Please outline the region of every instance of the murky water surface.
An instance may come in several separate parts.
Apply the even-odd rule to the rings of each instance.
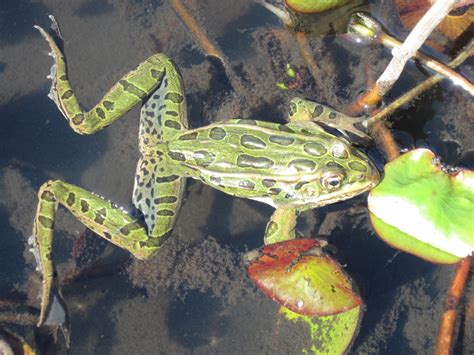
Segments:
[[[49,26],[48,14],[54,14],[61,26],[71,81],[83,106],[91,108],[119,77],[155,52],[164,52],[176,62],[184,78],[192,128],[229,118],[246,117],[283,123],[290,97],[298,95],[344,110],[365,87],[369,76],[377,78],[390,59],[388,52],[377,46],[358,46],[342,37],[348,9],[322,19],[309,41],[322,75],[316,84],[306,70],[295,41],[273,15],[251,1],[210,0],[186,3],[193,15],[230,60],[236,78],[242,81],[245,93],[235,91],[220,64],[206,58],[167,1],[63,0],[2,0],[0,8],[0,326],[5,312],[18,311],[26,325],[8,325],[48,354],[65,353],[63,345],[54,346],[48,333],[37,333],[31,319],[36,319],[40,284],[27,244],[37,203],[36,190],[48,179],[62,179],[100,194],[129,210],[138,149],[137,144],[139,108],[133,110],[109,127],[91,136],[75,135],[47,95],[50,84],[46,77],[52,63],[46,44],[32,25]],[[63,281],[63,293],[69,310],[72,333],[71,354],[117,354],[184,353],[203,354],[294,354],[303,342],[298,330],[280,327],[277,306],[254,289],[248,280],[241,261],[242,252],[262,245],[264,229],[272,209],[260,203],[232,198],[197,182],[189,182],[178,223],[170,239],[152,260],[140,262],[98,238],[61,208],[56,221],[54,259]],[[453,269],[432,265],[409,255],[398,254],[374,235],[367,221],[364,195],[351,200],[301,215],[300,230],[306,236],[328,235],[336,257],[356,282],[367,306],[352,353],[432,353],[443,300]],[[472,100],[450,84],[444,82],[395,115],[394,132],[402,147],[429,146],[449,165],[467,161],[473,152],[472,127],[467,119],[472,112]],[[427,73],[410,63],[401,80],[387,98],[387,103],[425,78]],[[283,79],[286,62],[301,68],[302,87],[290,93],[277,90],[274,84]],[[393,24],[385,3],[363,8],[377,13],[385,24]],[[459,352],[469,353],[474,348],[471,342],[459,347]],[[372,147],[370,154],[382,165],[381,155]],[[463,68],[467,77],[472,67]]]

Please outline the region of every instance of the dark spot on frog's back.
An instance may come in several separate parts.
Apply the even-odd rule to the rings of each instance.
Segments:
[[[185,155],[179,152],[170,151],[168,154],[171,159],[179,161],[184,161],[186,160]]]
[[[54,194],[52,192],[48,191],[44,191],[41,195],[41,199],[42,199],[48,202],[54,202],[55,200]]]
[[[66,202],[68,206],[72,206],[75,202],[75,194],[71,192],[68,195]]]
[[[199,165],[205,167],[209,166],[215,159],[215,155],[212,153],[208,151],[204,150],[198,150],[193,153],[193,157],[197,165]]]
[[[215,127],[210,130],[209,135],[210,138],[216,140],[221,140],[225,138],[226,134],[225,130],[223,128],[217,127]]]
[[[177,202],[178,198],[175,196],[165,196],[157,198],[154,201],[155,204],[169,204]]]
[[[255,185],[252,181],[246,180],[242,180],[238,182],[238,186],[241,188],[251,190],[255,189]]]
[[[156,79],[161,79],[161,78],[163,74],[163,72],[155,69],[151,69],[150,72],[151,72],[151,76]]]
[[[327,153],[327,149],[322,144],[318,143],[310,142],[311,143],[306,143],[303,148],[306,153],[310,155],[317,156],[321,156]]]
[[[282,124],[278,125],[278,129],[283,132],[292,133],[294,133],[294,131],[287,126],[285,125],[280,125]]]
[[[195,140],[197,137],[198,133],[196,132],[191,132],[193,133],[189,133],[181,135],[178,139],[181,140]]]
[[[324,109],[322,105],[316,105],[316,106],[312,114],[312,117],[315,118],[319,117],[322,113],[323,113]]]
[[[263,157],[255,157],[250,155],[244,154],[240,154],[237,158],[237,166],[242,167],[250,167],[259,169],[266,168],[270,168],[274,165],[273,161],[267,158]]]
[[[175,215],[175,212],[171,210],[167,209],[163,209],[165,210],[161,210],[157,212],[157,215],[160,216],[171,217]]]
[[[61,99],[65,100],[68,99],[73,96],[73,92],[72,90],[68,90],[66,91],[65,91],[61,97]]]
[[[344,169],[345,168],[341,165],[333,161],[331,161],[326,164],[327,169],[328,168],[337,169],[343,171]]]
[[[89,211],[90,207],[88,202],[85,200],[81,199],[80,201],[81,211],[82,212],[84,213]]]
[[[156,179],[156,183],[167,183],[172,182],[178,179],[180,177],[177,175],[168,175],[170,176],[157,177]]]
[[[265,187],[269,188],[274,186],[277,182],[276,180],[270,179],[263,179],[262,181],[262,185]]]
[[[44,227],[48,229],[53,229],[54,225],[54,221],[50,218],[45,216],[41,216],[41,214],[38,218],[39,223]]]
[[[240,141],[241,145],[248,149],[263,149],[267,146],[266,145],[262,140],[257,137],[248,134],[244,134],[243,136],[242,134]]]
[[[97,116],[101,118],[101,119],[105,119],[106,117],[104,110],[103,110],[100,108],[96,108],[96,112]]]
[[[291,161],[288,165],[290,168],[294,168],[298,171],[305,172],[312,172],[316,167],[316,163],[310,160],[306,159],[296,159]]]
[[[279,145],[286,146],[288,146],[294,143],[295,141],[295,139],[291,137],[281,136],[277,136],[273,135],[269,137],[270,142],[275,143]]]
[[[165,96],[165,100],[169,100],[172,102],[176,104],[179,104],[183,102],[184,98],[181,94],[172,92],[168,92]]]
[[[165,126],[169,128],[174,128],[172,129],[180,130],[182,126],[181,125],[180,123],[172,120],[166,120],[164,123]]]
[[[110,111],[114,109],[114,103],[110,101],[105,100],[103,103],[103,105],[106,109],[106,110]]]
[[[101,209],[95,212],[95,215],[94,222],[101,225],[103,224],[107,215],[107,210],[104,208]]]
[[[349,164],[348,164],[351,169],[360,172],[366,172],[367,170],[367,166],[361,163],[356,161],[351,161],[353,162],[349,162]]]

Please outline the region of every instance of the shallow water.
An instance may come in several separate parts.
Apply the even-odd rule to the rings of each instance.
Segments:
[[[71,82],[84,107],[90,107],[126,72],[156,51],[163,52],[175,60],[184,78],[192,128],[227,118],[244,117],[283,122],[290,96],[300,95],[341,109],[351,103],[366,86],[366,66],[377,77],[389,61],[388,52],[378,47],[357,46],[334,32],[346,14],[343,10],[310,38],[315,57],[323,73],[323,86],[316,85],[305,70],[296,44],[272,15],[251,1],[207,0],[187,4],[211,38],[219,44],[243,82],[248,95],[245,99],[233,90],[221,66],[202,55],[197,44],[166,1],[137,1],[51,0],[35,1],[3,0],[0,5],[0,226],[0,296],[21,312],[27,312],[26,305],[37,306],[38,278],[27,244],[36,207],[36,191],[46,180],[59,178],[98,193],[129,209],[137,158],[138,107],[106,129],[91,136],[75,135],[47,95],[51,83],[45,78],[52,63],[46,44],[32,25],[49,26],[48,14],[54,14],[61,26]],[[273,209],[256,202],[234,199],[197,182],[189,182],[179,220],[171,238],[152,260],[139,262],[90,233],[61,208],[56,222],[55,259],[60,275],[70,274],[74,269],[85,268],[85,272],[63,287],[72,327],[72,354],[224,353],[271,354],[294,353],[304,341],[296,329],[280,328],[276,305],[256,291],[248,281],[239,255],[262,244],[265,225]],[[432,353],[443,300],[453,268],[436,266],[405,254],[399,254],[379,240],[368,226],[364,196],[302,215],[299,228],[306,236],[328,235],[336,257],[357,283],[367,308],[351,353]],[[429,146],[448,164],[460,164],[473,151],[472,126],[467,119],[473,102],[457,88],[445,82],[423,95],[415,104],[396,113],[395,134],[402,148]],[[302,67],[303,87],[289,94],[275,89],[275,82],[282,80],[286,62]],[[387,98],[388,103],[424,78],[426,73],[410,63],[400,81]],[[47,353],[65,353],[63,345],[52,346],[50,336],[43,334],[36,336],[37,346]],[[34,343],[34,326],[10,326]],[[390,24],[382,4],[370,8]],[[457,346],[462,354],[474,349],[472,342]],[[373,148],[370,153],[382,165],[381,155]],[[472,72],[472,67],[464,66],[465,76]]]

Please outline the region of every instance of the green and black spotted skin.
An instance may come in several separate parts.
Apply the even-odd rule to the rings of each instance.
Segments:
[[[292,100],[288,125],[259,121],[235,119],[189,130],[186,103],[181,76],[175,64],[163,54],[153,55],[119,80],[90,111],[83,110],[68,80],[65,58],[55,40],[42,27],[36,27],[49,44],[54,61],[50,76],[52,83],[50,96],[73,130],[80,134],[91,134],[111,124],[135,105],[144,102],[140,113],[139,146],[141,155],[137,165],[132,201],[145,220],[136,218],[103,197],[61,180],[48,181],[41,186],[38,195],[39,201],[33,229],[33,247],[43,279],[40,324],[47,318],[54,275],[52,252],[55,214],[58,204],[62,205],[86,226],[97,234],[141,259],[149,258],[164,242],[175,224],[180,207],[186,178],[194,178],[231,195],[261,201],[277,208],[270,220],[265,233],[265,243],[273,243],[295,237],[296,212],[348,199],[375,186],[379,180],[379,173],[367,156],[345,140],[323,130],[314,120],[320,117],[334,118],[328,107],[300,99]]]
[[[311,125],[294,123],[285,125],[259,121],[235,119],[184,132],[158,149],[176,169],[176,174],[196,178],[215,188],[232,195],[261,201],[276,207],[291,207],[301,211],[349,198],[372,187],[379,179],[378,171],[366,155],[352,146],[346,141]]]

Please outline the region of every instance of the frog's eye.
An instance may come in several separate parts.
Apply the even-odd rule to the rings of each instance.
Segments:
[[[324,174],[321,178],[321,184],[325,189],[330,191],[338,189],[341,185],[343,181],[344,176],[340,173],[331,172]]]

